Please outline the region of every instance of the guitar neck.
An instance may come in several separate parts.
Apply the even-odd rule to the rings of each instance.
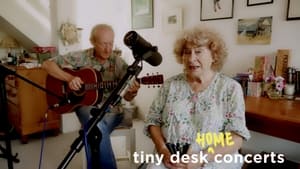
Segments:
[[[117,81],[100,81],[102,82],[93,83],[89,83],[85,84],[85,90],[89,90],[104,89],[111,89],[116,88],[119,82]],[[147,85],[162,84],[163,82],[163,76],[161,75],[153,75],[151,76],[145,76],[140,78],[136,78],[136,79],[140,84]]]
[[[102,81],[104,82],[92,83],[85,84],[85,90],[89,90],[104,89],[110,89],[115,88],[118,84],[118,82],[116,81]]]

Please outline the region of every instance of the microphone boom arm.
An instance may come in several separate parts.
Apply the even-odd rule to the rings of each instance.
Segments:
[[[49,94],[61,100],[65,98],[63,97],[62,97],[47,89],[28,79],[20,75],[15,71],[17,70],[13,70],[13,69],[6,66],[2,64],[0,65],[0,69],[1,71],[0,72],[5,75],[12,75],[16,76],[16,77],[21,79],[26,82],[41,90],[48,94]]]

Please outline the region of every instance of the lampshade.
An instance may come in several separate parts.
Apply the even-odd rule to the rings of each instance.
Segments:
[[[0,47],[3,48],[18,48],[19,46],[18,42],[13,38],[11,37],[6,37],[2,39],[0,43]]]

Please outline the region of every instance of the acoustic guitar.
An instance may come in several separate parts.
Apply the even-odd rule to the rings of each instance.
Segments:
[[[90,68],[83,68],[78,70],[74,70],[66,68],[64,68],[64,72],[65,71],[73,75],[81,78],[84,82],[80,90],[76,91],[71,90],[68,86],[68,83],[55,78],[52,76],[48,75],[46,79],[46,88],[53,93],[62,98],[66,98],[63,100],[47,93],[47,102],[49,106],[53,110],[58,113],[66,113],[71,111],[75,108],[82,105],[94,105],[100,102],[102,98],[102,89],[114,89],[119,83],[115,81],[102,81],[102,77],[101,77],[100,73]],[[156,75],[151,75],[145,76],[137,79],[140,84],[147,85],[157,85],[163,84],[164,79],[162,74],[158,74]],[[66,100],[72,101],[69,104]],[[58,103],[60,104],[58,107]]]

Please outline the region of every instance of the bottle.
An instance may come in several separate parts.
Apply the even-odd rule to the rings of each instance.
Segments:
[[[7,60],[7,64],[10,65],[14,64],[13,63],[13,56],[9,51],[8,53]]]
[[[284,89],[284,92],[287,99],[292,99],[294,98],[295,90],[295,86],[296,72],[295,68],[291,67],[288,67],[287,70],[287,82]]]
[[[300,69],[298,68],[297,67],[296,73],[295,84],[296,82],[295,89],[296,87],[295,91],[296,89],[296,94],[298,94],[299,96],[300,92]]]
[[[13,55],[13,60],[12,65],[18,65],[18,57],[15,55]]]
[[[296,83],[296,68],[292,68],[292,81],[295,85]]]
[[[24,52],[23,52],[19,54],[18,61],[18,65],[24,63],[25,63],[25,59]]]
[[[294,80],[295,76],[294,77],[295,72],[294,68],[290,67],[288,67],[287,70],[287,83],[289,84],[293,84],[295,79]]]
[[[30,57],[28,53],[27,54],[26,50],[23,50],[23,57],[25,58],[29,58]]]

